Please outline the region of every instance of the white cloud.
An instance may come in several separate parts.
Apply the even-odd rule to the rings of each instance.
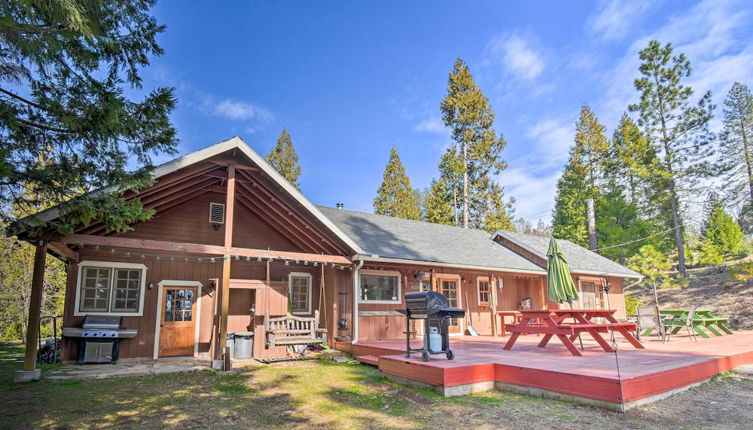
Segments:
[[[572,145],[575,131],[574,128],[574,121],[570,120],[559,120],[550,118],[542,120],[535,124],[525,133],[525,137],[535,140],[536,152],[536,162],[548,167],[560,165],[568,158],[570,145]]]
[[[252,103],[234,100],[226,98],[214,104],[212,111],[216,115],[224,117],[233,120],[243,121],[254,120],[265,122],[270,121],[273,117],[270,111],[263,107]]]
[[[443,135],[448,134],[448,129],[440,118],[436,117],[430,117],[422,120],[413,127],[413,131],[417,132],[421,132],[437,134],[441,134]]]
[[[502,67],[519,78],[526,80],[532,80],[538,77],[544,71],[545,63],[542,54],[530,47],[529,42],[521,36],[513,34],[506,34],[493,37],[487,44],[484,50],[484,63],[496,64]]]
[[[593,34],[598,34],[606,40],[610,41],[623,39],[641,16],[650,8],[653,3],[645,0],[633,0],[627,3],[623,0],[608,0],[602,2],[598,12],[590,17],[587,23],[589,31]]]
[[[561,172],[557,169],[546,172],[532,172],[532,166],[509,168],[502,172],[499,179],[500,184],[504,186],[507,197],[514,197],[516,201],[515,205],[516,215],[534,222],[541,219],[547,222],[550,218],[556,191],[556,184],[560,176]]]
[[[684,53],[691,63],[692,74],[684,83],[692,87],[698,97],[710,89],[716,104],[721,103],[733,81],[753,82],[753,42],[749,36],[750,24],[753,20],[753,9],[743,1],[706,0],[685,11],[671,17],[664,26],[635,40],[614,67],[603,74],[602,81],[608,83],[604,97],[599,103],[597,110],[608,124],[614,124],[630,103],[637,102],[639,96],[633,86],[633,80],[639,76],[638,68],[639,64],[638,52],[647,46],[649,40],[657,40],[661,43],[671,42],[675,53]],[[718,126],[719,109],[717,110],[713,128]]]

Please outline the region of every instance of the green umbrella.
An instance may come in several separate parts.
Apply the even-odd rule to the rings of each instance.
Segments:
[[[572,310],[572,301],[578,299],[578,293],[570,273],[569,267],[561,248],[555,239],[551,238],[547,254],[548,259],[547,276],[547,292],[548,300],[558,303],[568,302]]]

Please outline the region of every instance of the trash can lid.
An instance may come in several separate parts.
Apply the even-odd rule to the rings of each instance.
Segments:
[[[254,332],[236,332],[234,333],[236,337],[238,336],[242,336],[247,337],[245,336],[252,337],[254,336]]]

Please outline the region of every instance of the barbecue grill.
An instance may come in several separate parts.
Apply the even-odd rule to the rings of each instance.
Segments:
[[[79,348],[78,363],[113,363],[117,362],[119,350],[119,343],[120,339],[136,337],[138,330],[121,328],[121,316],[99,315],[87,315],[81,327],[71,327],[63,328],[63,337],[80,339]]]
[[[422,360],[428,362],[432,354],[445,354],[448,360],[454,359],[454,353],[449,347],[449,336],[448,327],[450,318],[462,318],[466,315],[464,309],[449,307],[447,298],[438,292],[430,291],[405,293],[406,309],[397,310],[406,316],[406,357],[410,358],[410,353],[420,351]],[[410,320],[424,320],[424,339],[422,348],[410,348]],[[441,345],[437,348],[436,335],[441,341]]]

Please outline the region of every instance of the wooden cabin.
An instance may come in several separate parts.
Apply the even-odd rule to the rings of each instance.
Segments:
[[[558,306],[546,300],[546,238],[508,232],[489,233],[314,205],[267,164],[265,160],[237,136],[156,167],[153,186],[127,195],[128,199],[140,199],[146,207],[156,210],[155,216],[123,233],[108,232],[102,223],[79,226],[72,235],[61,236],[50,233],[33,240],[38,248],[69,263],[63,326],[79,327],[86,315],[113,315],[122,317],[122,326],[138,330],[137,336],[120,341],[120,359],[156,359],[167,356],[219,356],[226,332],[255,332],[254,357],[284,356],[286,347],[267,348],[264,341],[264,314],[312,316],[318,311],[321,327],[327,329],[327,343],[404,338],[405,320],[395,311],[403,307],[404,293],[428,288],[445,293],[452,305],[467,309],[467,318],[452,321],[451,332],[462,334],[470,324],[482,335],[495,335],[501,324],[494,311]],[[580,307],[617,308],[619,317],[624,316],[623,283],[640,278],[637,273],[572,243],[560,241],[581,294]],[[64,360],[76,360],[78,352],[78,338],[64,339]],[[31,217],[13,224],[10,233],[23,238],[36,219]],[[48,222],[59,216],[57,207],[36,214],[37,218]],[[612,286],[606,295],[603,285]]]

